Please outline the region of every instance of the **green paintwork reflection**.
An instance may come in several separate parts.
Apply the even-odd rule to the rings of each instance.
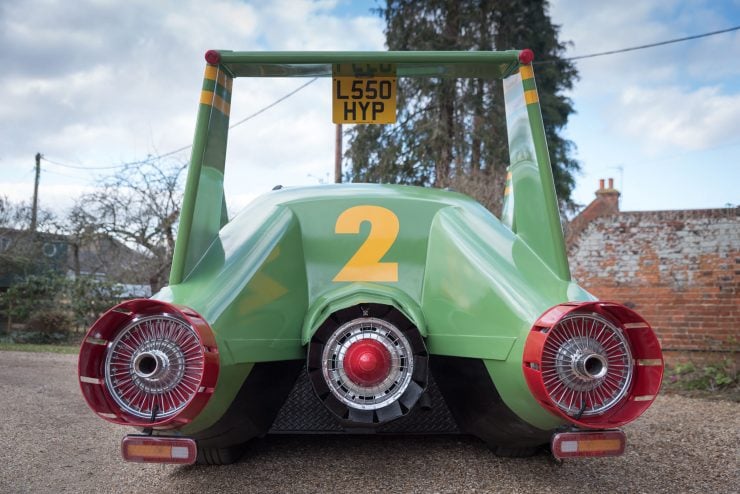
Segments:
[[[329,315],[340,310],[362,304],[374,303],[392,306],[396,308],[412,322],[413,322],[423,337],[427,337],[427,329],[423,314],[417,302],[403,291],[398,288],[375,283],[338,283],[338,287],[325,292],[315,300],[307,312],[302,331],[302,343],[307,344],[317,329]]]
[[[421,51],[411,52],[245,52],[221,51],[221,65],[235,77],[331,77],[333,64],[395,64],[398,77],[460,77],[501,78],[510,74],[518,68],[519,50],[496,52],[472,52],[468,51],[428,52]]]

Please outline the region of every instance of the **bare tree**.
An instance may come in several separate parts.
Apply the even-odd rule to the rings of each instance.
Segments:
[[[182,196],[182,178],[186,165],[179,162],[156,160],[149,160],[133,165],[127,165],[113,175],[102,179],[96,191],[83,195],[77,202],[69,216],[73,244],[86,246],[86,250],[99,258],[105,264],[104,271],[108,273],[117,272],[119,277],[129,278],[129,282],[145,280],[151,286],[152,292],[159,290],[166,282],[173,253]],[[79,257],[75,266],[79,271]]]
[[[31,205],[24,201],[18,202],[13,202],[6,196],[0,196],[0,228],[20,230],[28,230],[31,222]],[[39,230],[47,233],[59,233],[62,228],[57,218],[53,212],[47,209],[40,207],[37,213],[37,222]]]

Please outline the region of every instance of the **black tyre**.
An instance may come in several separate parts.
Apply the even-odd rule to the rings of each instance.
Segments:
[[[213,447],[209,448],[198,447],[196,464],[211,465],[225,465],[237,462],[243,455],[246,449],[246,444],[247,443],[223,448],[217,448]]]

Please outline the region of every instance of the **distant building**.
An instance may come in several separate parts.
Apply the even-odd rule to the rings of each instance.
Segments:
[[[619,194],[610,178],[607,188],[602,179],[594,200],[569,224],[566,239],[572,274],[576,281],[599,298],[620,302],[635,309],[648,320],[656,331],[668,359],[694,358],[715,360],[728,357],[737,358],[740,343],[740,208],[625,212],[619,210]]]
[[[0,228],[0,292],[6,289],[19,280],[30,274],[52,271],[62,274],[66,273],[68,267],[69,249],[67,236],[40,232],[33,233],[29,231],[6,228]]]
[[[0,291],[3,291],[29,275],[53,272],[66,276],[88,275],[102,278],[125,285],[125,290],[133,296],[148,296],[151,291],[148,284],[147,267],[149,260],[146,256],[107,236],[101,235],[86,239],[84,243],[77,243],[65,235],[6,228],[0,228]]]

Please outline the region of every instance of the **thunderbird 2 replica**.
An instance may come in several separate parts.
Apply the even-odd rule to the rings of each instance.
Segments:
[[[662,381],[663,359],[658,340],[647,321],[631,309],[614,302],[600,301],[571,280],[533,70],[531,50],[492,52],[206,52],[207,61],[169,285],[149,299],[127,300],[108,311],[91,327],[81,346],[78,378],[85,400],[100,418],[138,429],[122,439],[122,454],[127,461],[216,464],[234,462],[250,439],[278,433],[411,434],[457,433],[477,436],[498,455],[522,456],[549,449],[556,458],[620,455],[627,441],[620,427],[636,419],[653,403]],[[232,84],[235,77],[332,77],[334,123],[389,123],[395,121],[397,78],[478,78],[502,80],[511,158],[500,220],[468,196],[449,191],[400,185],[344,184],[274,189],[257,199],[233,219],[227,216],[223,187]]]

